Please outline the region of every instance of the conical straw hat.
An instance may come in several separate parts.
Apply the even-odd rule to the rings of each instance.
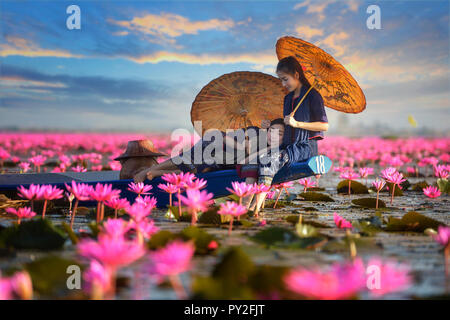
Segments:
[[[197,132],[202,135],[207,129],[216,129],[221,130],[245,128],[249,126],[256,126],[260,127],[262,120],[271,120],[283,117],[283,105],[284,97],[287,93],[280,80],[277,78],[267,74],[259,72],[239,71],[223,75],[207,84],[196,97],[191,109],[191,120],[194,126],[194,121],[202,121],[202,132]]]

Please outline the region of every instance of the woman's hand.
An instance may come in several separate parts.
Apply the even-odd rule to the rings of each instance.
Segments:
[[[299,126],[299,122],[295,120],[293,116],[292,115],[288,115],[284,117],[284,122],[285,124],[290,126],[293,127],[298,128]]]
[[[134,181],[134,183],[144,182],[148,177],[148,173],[149,174],[151,170],[149,169],[143,169],[136,174],[133,179]]]

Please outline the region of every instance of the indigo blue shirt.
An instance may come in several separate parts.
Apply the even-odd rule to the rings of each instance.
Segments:
[[[312,131],[301,128],[294,128],[286,124],[283,140],[283,144],[286,148],[289,155],[289,161],[290,163],[304,160],[310,156],[307,151],[308,139],[320,140],[324,138],[323,131]],[[294,120],[302,122],[323,122],[328,123],[322,96],[313,87],[294,115]],[[290,115],[304,95],[308,91],[307,87],[303,85],[300,91],[300,95],[293,102],[294,91],[293,91],[286,95],[284,99],[283,116]]]

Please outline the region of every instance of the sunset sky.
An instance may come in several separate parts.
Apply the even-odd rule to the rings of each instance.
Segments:
[[[278,38],[287,35],[301,38],[322,48],[342,63],[358,82],[365,93],[367,104],[365,112],[348,116],[351,125],[381,123],[397,128],[410,126],[407,117],[412,114],[420,127],[450,129],[449,26],[449,1],[233,1],[69,1],[1,1],[0,10],[0,127],[17,126],[23,128],[101,130],[112,128],[125,130],[168,131],[178,127],[191,128],[190,117],[191,104],[202,87],[215,78],[234,71],[259,71],[274,75],[277,61],[275,45]],[[81,30],[69,30],[66,26],[66,7],[75,3],[81,8]],[[376,3],[381,9],[381,30],[368,30],[366,7]],[[338,112],[326,107],[330,127],[337,124]]]

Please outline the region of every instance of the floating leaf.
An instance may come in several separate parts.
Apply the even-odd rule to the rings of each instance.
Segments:
[[[242,249],[234,246],[228,249],[219,263],[215,266],[213,271],[212,276],[216,278],[221,278],[224,280],[232,282],[245,283],[248,278],[250,274],[255,268],[254,264],[248,255],[244,253]]]
[[[358,198],[360,199],[355,199],[351,201],[352,203],[361,207],[370,208],[376,208],[376,198]],[[383,200],[379,199],[378,200],[378,207],[381,208],[385,208],[386,206],[385,202]]]
[[[403,231],[424,232],[427,228],[431,228],[437,230],[438,227],[445,224],[441,222],[423,215],[415,211],[411,211],[406,214],[400,219],[392,217],[390,218],[385,231]]]
[[[437,178],[437,183],[438,187],[442,194],[443,193],[447,193],[447,195],[450,191],[450,182],[446,179],[439,178],[438,180]]]
[[[299,196],[303,198],[306,201],[317,201],[334,202],[334,199],[329,196],[329,195],[321,193],[315,192],[304,192],[299,194]]]
[[[351,190],[351,194],[368,194],[368,188],[364,185],[361,183],[357,181],[351,181],[351,185],[350,186]],[[337,192],[339,193],[343,193],[348,194],[349,179],[345,179],[345,180],[340,181],[337,186]]]
[[[45,250],[60,249],[64,244],[66,238],[61,230],[57,228],[47,219],[39,218],[22,222],[20,225],[14,225],[2,230],[0,234],[0,242],[3,242],[6,246],[10,246],[17,249],[32,249]]]
[[[289,230],[284,228],[278,227],[271,227],[260,231],[254,235],[249,237],[256,242],[263,244],[267,246],[271,246],[277,243],[281,242],[285,242],[289,243],[298,238],[296,234]]]
[[[412,185],[412,191],[417,191],[422,192],[424,188],[428,187],[430,185],[425,181],[422,181],[418,182]]]
[[[219,207],[215,206],[213,207],[212,207],[207,211],[201,214],[198,220],[198,222],[204,224],[219,225],[222,223],[221,216],[217,212],[219,209]]]
[[[68,272],[68,266],[75,266],[74,270],[78,267],[81,275],[83,268],[77,261],[66,259],[53,255],[49,255],[35,261],[25,264],[25,270],[28,271],[32,280],[33,290],[45,297],[65,297],[81,290],[75,290],[77,289],[70,290],[67,285],[68,277],[72,274]],[[78,271],[71,271],[74,272]]]
[[[325,191],[326,189],[322,187],[309,187],[308,186],[307,191]]]
[[[216,237],[197,227],[193,226],[189,226],[182,230],[180,234],[183,240],[194,240],[195,248],[196,248],[195,253],[200,255],[207,254],[213,252],[208,247],[212,240],[218,242]]]
[[[152,235],[152,236],[147,243],[149,249],[152,250],[158,249],[163,247],[169,242],[177,238],[177,234],[171,232],[167,230],[161,230],[156,233]]]

